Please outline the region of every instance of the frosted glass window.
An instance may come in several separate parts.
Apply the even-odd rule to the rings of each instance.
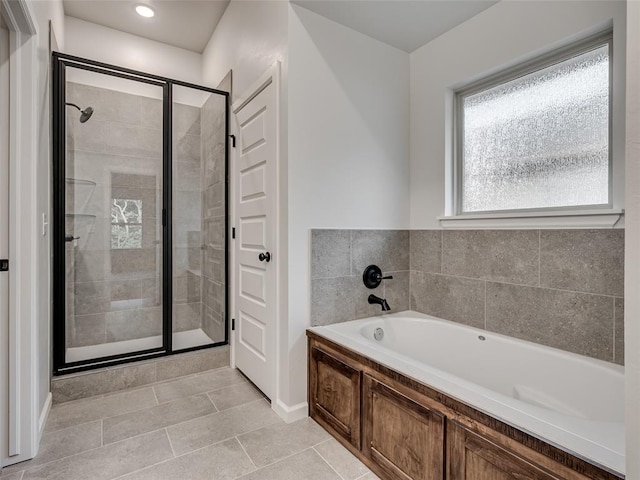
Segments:
[[[142,200],[132,199],[121,199],[113,198],[111,208],[111,249],[125,249],[142,248]]]
[[[473,212],[605,205],[610,203],[609,180],[609,101],[609,45],[605,44],[592,50],[473,94],[459,94],[462,118],[459,152],[461,156],[461,213]]]

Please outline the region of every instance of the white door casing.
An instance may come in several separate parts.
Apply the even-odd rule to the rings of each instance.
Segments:
[[[234,279],[235,331],[233,337],[235,364],[268,398],[275,399],[276,390],[277,280],[277,187],[278,141],[278,77],[279,67],[275,65],[244,95],[232,107],[237,138],[233,159],[234,224],[236,228],[236,238],[234,242]]]
[[[0,258],[7,259],[9,252],[9,234],[8,230],[9,220],[9,149],[8,145],[9,139],[9,33],[0,16]],[[9,274],[5,272],[0,272],[0,352],[3,352],[0,361],[0,419],[0,451],[4,457],[8,451],[8,391],[8,357],[7,353],[9,349],[8,337],[9,333],[8,323],[9,313]]]

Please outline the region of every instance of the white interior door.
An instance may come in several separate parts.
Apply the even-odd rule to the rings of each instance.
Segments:
[[[9,251],[8,236],[9,214],[9,68],[9,33],[0,15],[0,259],[7,259]],[[9,273],[0,271],[0,460],[8,456],[8,375],[7,377],[9,359],[8,354],[9,348],[8,335],[9,297]]]
[[[278,147],[277,138],[277,87],[273,74],[269,74],[239,101],[234,106],[237,140],[233,163],[235,207],[234,224],[236,228],[234,274],[234,289],[236,312],[236,327],[233,338],[236,365],[268,398],[274,398],[275,388],[276,354],[275,355],[277,286],[276,269],[278,254],[276,250],[276,213],[277,204],[276,179]],[[275,66],[270,72],[276,72]]]

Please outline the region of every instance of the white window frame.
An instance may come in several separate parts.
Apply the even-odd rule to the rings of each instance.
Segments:
[[[438,218],[443,228],[562,228],[573,227],[577,228],[590,227],[601,228],[621,226],[624,212],[616,203],[614,172],[619,168],[623,168],[614,161],[614,84],[614,71],[613,30],[610,28],[587,38],[515,66],[453,91],[452,153],[450,169],[451,173],[446,190],[448,210],[444,216]],[[462,178],[463,160],[462,153],[463,121],[463,99],[469,96],[554,65],[607,44],[609,52],[609,204],[538,208],[472,212],[462,212]]]

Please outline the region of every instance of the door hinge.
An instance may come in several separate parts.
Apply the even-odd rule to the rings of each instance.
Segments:
[[[232,134],[228,136],[231,138],[232,142],[232,147],[235,148],[236,148],[236,136]]]
[[[236,237],[236,231],[235,227],[232,227],[232,239],[235,239]]]
[[[9,270],[9,260],[7,259],[0,259],[0,272],[10,271]]]
[[[232,331],[235,331],[235,318],[232,318],[231,323],[231,327]]]

